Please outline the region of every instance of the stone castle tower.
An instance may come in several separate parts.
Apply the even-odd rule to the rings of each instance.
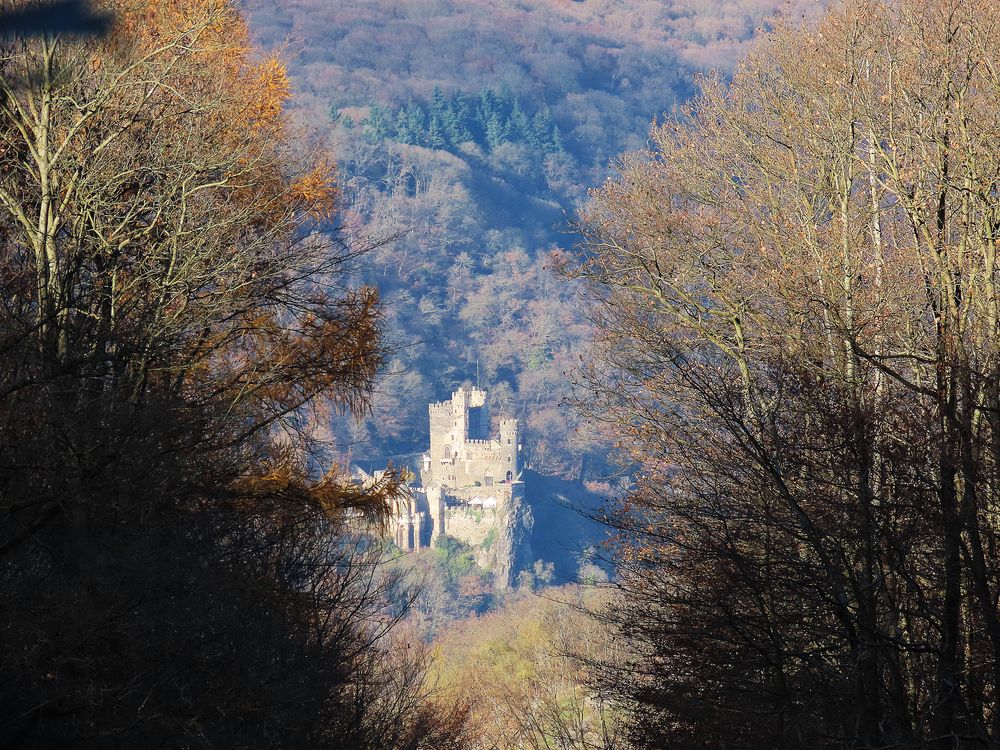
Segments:
[[[519,428],[517,419],[503,419],[499,421],[499,437],[491,438],[489,417],[485,391],[473,388],[453,392],[451,400],[429,405],[430,429],[430,450],[425,455],[421,479],[424,487],[440,486],[446,493],[460,499],[492,496],[496,505],[500,505],[502,496],[509,496],[511,492],[503,490],[519,480]]]

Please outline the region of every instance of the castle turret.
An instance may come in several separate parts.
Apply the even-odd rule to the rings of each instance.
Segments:
[[[455,468],[457,462],[465,459],[465,447],[469,440],[484,440],[489,438],[489,420],[485,390],[463,388],[453,393],[450,400],[429,405],[430,437],[429,464],[425,462],[422,478],[424,485],[439,484],[454,486],[460,481]]]
[[[505,481],[509,482],[517,480],[520,474],[519,457],[519,443],[520,437],[518,419],[503,419],[499,422],[501,467]]]
[[[460,389],[452,394],[452,398],[451,402],[452,406],[453,418],[452,427],[450,435],[453,446],[457,447],[465,443],[468,437],[468,419],[469,393],[464,389]]]
[[[442,482],[450,473],[450,466],[454,460],[453,425],[454,421],[451,401],[429,404],[430,432],[430,447],[421,482],[426,486]]]

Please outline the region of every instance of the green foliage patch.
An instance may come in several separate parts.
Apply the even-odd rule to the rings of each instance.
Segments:
[[[404,105],[394,110],[375,103],[370,106],[368,117],[362,122],[366,139],[371,143],[379,143],[387,139],[402,143],[458,153],[461,145],[471,142],[487,152],[494,152],[506,143],[525,144],[535,158],[543,158],[547,155],[565,153],[563,137],[548,108],[543,105],[526,110],[520,99],[505,85],[499,91],[487,86],[471,97],[458,90],[447,96],[436,85],[429,100],[409,99]]]

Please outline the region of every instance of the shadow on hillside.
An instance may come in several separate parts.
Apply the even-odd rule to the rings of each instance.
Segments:
[[[534,518],[529,540],[531,560],[518,560],[522,565],[529,566],[535,560],[540,559],[555,564],[554,584],[577,582],[581,558],[589,547],[601,544],[608,536],[608,528],[593,519],[604,501],[603,497],[589,491],[582,483],[544,475],[526,469],[522,476],[525,482],[525,498]],[[600,560],[592,560],[596,564],[600,564]]]

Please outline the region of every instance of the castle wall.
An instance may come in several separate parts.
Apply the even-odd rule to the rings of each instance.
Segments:
[[[447,534],[473,547],[478,547],[485,541],[491,530],[497,526],[499,514],[495,509],[476,509],[461,507],[447,508],[446,515]]]
[[[470,441],[466,443],[460,456],[460,469],[456,486],[463,486],[474,485],[478,482],[482,486],[491,486],[499,483],[505,476],[504,452],[499,442],[495,440],[487,441]]]
[[[429,514],[431,518],[431,532],[429,541],[429,545],[433,546],[440,534],[446,533],[446,506],[443,492],[440,487],[428,487],[426,490],[426,497],[429,508]]]
[[[489,507],[494,506],[501,509],[511,497],[512,484],[495,484],[491,487],[481,486],[470,486],[455,488],[448,488],[446,491],[449,498],[458,503]]]

